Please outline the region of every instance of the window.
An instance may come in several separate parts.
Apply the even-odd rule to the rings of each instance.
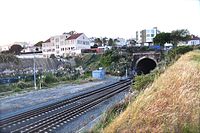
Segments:
[[[51,52],[51,49],[48,49],[47,52]]]
[[[59,49],[59,45],[56,45],[56,48]]]
[[[56,37],[55,42],[59,42],[59,38],[57,38]]]
[[[77,44],[82,44],[82,41],[78,40],[77,39]]]
[[[150,37],[150,34],[145,35],[148,37]]]
[[[154,37],[154,34],[151,34],[151,37]]]

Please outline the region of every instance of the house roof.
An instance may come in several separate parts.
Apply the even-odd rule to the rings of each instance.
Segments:
[[[67,38],[66,40],[72,40],[76,39],[81,35],[84,33],[76,33],[78,34],[74,34]]]
[[[198,37],[194,37],[189,40],[200,40],[200,38]]]
[[[47,39],[44,43],[46,43],[50,42],[50,39],[51,38]]]

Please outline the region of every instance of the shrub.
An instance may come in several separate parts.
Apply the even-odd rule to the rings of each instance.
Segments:
[[[193,50],[193,47],[191,46],[179,46],[175,48],[170,50],[169,51],[166,56],[168,61],[171,62],[169,61],[177,60],[180,56],[181,55]]]
[[[13,62],[11,63],[19,64],[20,63],[20,59],[15,56],[16,55],[10,54],[1,54],[0,52],[0,62],[3,63],[8,63]]]
[[[54,83],[58,81],[57,77],[50,73],[46,75],[44,79],[45,83]]]
[[[153,82],[156,74],[151,72],[151,73],[144,75],[143,74],[141,75],[136,76],[133,84],[133,89],[135,89],[139,91],[145,88],[151,83]]]
[[[67,77],[63,76],[59,78],[61,81],[67,81],[69,79]]]
[[[15,89],[14,87],[14,92],[20,92],[22,89],[18,87],[16,87]]]
[[[23,81],[19,81],[17,84],[17,87],[23,89],[33,86],[31,84]]]
[[[12,90],[12,86],[10,85],[0,85],[0,93],[10,91]]]
[[[84,79],[91,77],[92,73],[91,71],[87,71],[88,72],[85,72],[83,76],[80,77]]]

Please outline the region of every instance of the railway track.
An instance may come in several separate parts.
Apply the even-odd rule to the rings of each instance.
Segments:
[[[72,98],[57,102],[49,105],[25,112],[21,114],[17,115],[4,119],[0,121],[0,132],[3,133],[11,132],[14,133],[29,132],[27,133],[44,132],[54,132],[59,128],[62,126],[67,124],[70,120],[75,118],[83,114],[92,109],[98,105],[103,101],[111,97],[116,94],[129,88],[131,83],[131,79],[125,79],[127,80],[120,81],[118,82],[105,87],[100,88],[97,90],[86,93],[84,93],[78,96],[72,97]]]

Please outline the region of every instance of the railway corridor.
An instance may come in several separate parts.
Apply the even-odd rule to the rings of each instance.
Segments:
[[[129,89],[131,84],[131,79],[127,79],[109,85],[98,89],[96,90],[81,94],[77,96],[60,101],[32,110],[4,119],[3,118],[0,122],[0,132],[3,133],[18,133],[23,132],[36,133],[34,132],[40,133],[47,132],[45,133],[52,132],[57,132],[61,129],[66,128],[71,121],[75,120],[86,113],[93,109],[97,107],[104,101],[108,99],[121,92]]]

